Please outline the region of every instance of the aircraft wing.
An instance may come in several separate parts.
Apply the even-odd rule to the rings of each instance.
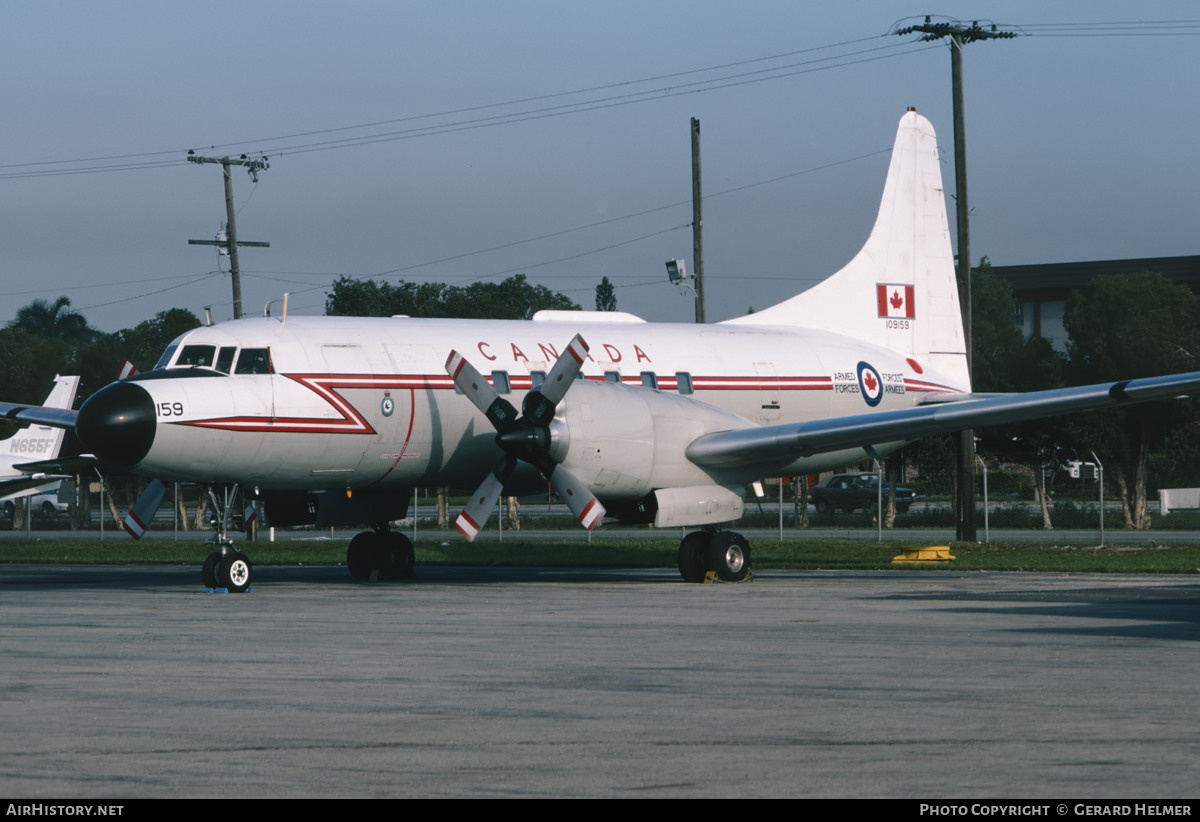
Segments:
[[[16,464],[12,468],[28,474],[38,474],[68,476],[72,474],[85,471],[100,464],[99,460],[91,455],[78,455],[26,463]]]
[[[45,486],[51,486],[66,478],[65,476],[55,476],[40,475],[36,476],[26,476],[0,481],[0,499],[5,499],[16,496],[25,491]]]
[[[977,399],[797,423],[726,431],[703,435],[689,444],[685,453],[694,464],[714,468],[757,467],[765,477],[772,475],[772,469],[783,469],[797,459],[821,453],[913,440],[936,434],[1020,422],[1043,417],[1101,409],[1131,403],[1173,398],[1200,390],[1200,372],[1172,375],[1020,394],[996,395]]]
[[[27,423],[65,429],[74,429],[78,412],[74,410],[0,402],[0,417],[22,423]]]

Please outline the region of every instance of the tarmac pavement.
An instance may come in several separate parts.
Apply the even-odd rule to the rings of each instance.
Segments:
[[[1200,580],[1194,577],[894,571],[872,572],[765,572],[747,585],[687,585],[670,571],[419,567],[415,582],[354,584],[340,567],[258,567],[253,594],[201,594],[195,567],[0,566],[0,795],[44,798],[209,797],[645,797],[1194,798],[1200,779],[1195,728],[1200,667]]]

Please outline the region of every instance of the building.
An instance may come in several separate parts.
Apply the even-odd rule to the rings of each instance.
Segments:
[[[1128,274],[1149,271],[1160,273],[1175,283],[1185,285],[1195,294],[1200,295],[1200,256],[1179,256],[1030,265],[992,266],[992,271],[1009,283],[1016,299],[1016,324],[1021,327],[1025,343],[1036,337],[1046,338],[1057,351],[1065,351],[1068,339],[1063,321],[1066,301],[1071,291],[1087,285],[1091,279],[1099,275]]]

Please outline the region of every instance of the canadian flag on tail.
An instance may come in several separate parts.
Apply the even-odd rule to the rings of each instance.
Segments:
[[[878,316],[882,318],[904,318],[911,319],[915,318],[914,285],[896,284],[877,284],[877,294]]]

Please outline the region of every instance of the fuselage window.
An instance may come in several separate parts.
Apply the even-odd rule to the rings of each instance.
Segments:
[[[493,387],[498,394],[508,394],[511,390],[509,376],[506,371],[495,371],[491,372]]]
[[[655,372],[641,372],[641,382],[643,386],[654,389],[658,388],[657,378]]]
[[[176,367],[213,367],[216,351],[216,347],[212,345],[186,345],[182,350],[176,363]]]
[[[607,371],[604,374],[604,381],[611,383],[621,383],[621,376],[619,372]]]
[[[265,348],[258,349],[243,349],[238,356],[235,374],[267,374],[272,373],[269,349]]]
[[[687,372],[676,372],[676,377],[678,389],[678,393],[683,394],[693,394],[693,388],[691,374]]]
[[[217,370],[227,374],[231,372],[234,360],[237,350],[236,346],[220,347],[217,357],[216,366]]]

